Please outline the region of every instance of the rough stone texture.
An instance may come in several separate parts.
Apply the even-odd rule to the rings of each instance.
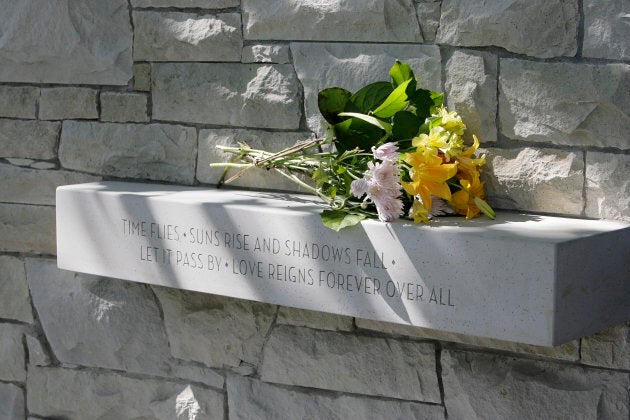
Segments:
[[[22,389],[15,385],[0,383],[0,419],[7,420],[23,420],[25,415],[24,394]]]
[[[440,20],[436,43],[457,46],[498,46],[515,53],[544,58],[563,56],[574,56],[577,51],[577,30],[579,17],[577,0],[564,0],[553,2],[542,0],[510,0],[479,2],[472,2],[465,0],[443,0]]]
[[[441,10],[441,2],[422,2],[415,5],[423,36],[425,42],[431,42],[435,41],[436,36],[439,26]]]
[[[104,92],[100,94],[101,108],[101,120],[112,122],[145,122],[149,121],[147,110],[147,96],[143,94],[114,92]]]
[[[240,6],[240,0],[131,0],[131,3],[134,8],[145,7],[154,7],[159,8],[163,7],[168,8],[172,7],[185,8],[219,9],[234,7]]]
[[[441,61],[439,48],[431,45],[353,44],[291,43],[295,69],[304,88],[306,118],[309,129],[322,134],[321,124],[322,119],[317,106],[317,95],[320,90],[331,87],[342,87],[353,92],[370,83],[382,80],[390,80],[389,71],[397,58],[411,66],[418,80],[418,86],[441,92]]]
[[[44,170],[55,169],[57,168],[57,164],[53,162],[41,161],[36,161],[38,162],[34,162],[30,165],[30,168],[35,169]]]
[[[0,81],[45,83],[126,85],[131,77],[132,60],[131,55],[132,34],[129,16],[128,4],[126,0],[114,0],[110,1],[92,0],[79,2],[67,0],[52,1],[40,0],[24,0],[16,2],[6,2],[0,11],[0,21],[4,22],[0,46]]]
[[[584,13],[584,41],[582,53],[584,57],[604,58],[615,60],[628,60],[630,57],[630,45],[628,41],[630,38],[630,25],[628,25],[628,17],[630,13],[630,4],[625,0],[585,0],[583,5]]]
[[[95,419],[180,419],[184,420],[199,419],[223,419],[223,395],[213,390],[185,383],[147,379],[130,378],[119,374],[54,368],[34,368],[29,371],[27,386],[27,402],[30,413],[39,416],[60,418]]]
[[[14,204],[0,204],[0,251],[33,253],[44,254],[56,254],[55,222],[55,207],[47,206],[26,205]]]
[[[324,395],[310,393],[306,391],[288,390],[253,379],[232,375],[228,377],[227,386],[229,411],[231,420],[244,419],[313,419],[320,418],[344,420],[357,419],[365,420],[370,419],[444,419],[444,410],[441,406],[402,401],[374,399],[364,397],[348,395]]]
[[[586,156],[586,215],[591,217],[615,219],[630,222],[630,180],[628,176],[630,172],[630,155],[619,155],[587,151]]]
[[[150,91],[151,85],[151,69],[150,64],[146,63],[139,63],[133,65],[133,76],[134,80],[133,84],[136,91],[146,92]]]
[[[575,340],[560,346],[550,347],[530,345],[500,340],[491,339],[423,328],[364,319],[356,317],[355,322],[358,329],[362,329],[381,332],[388,334],[399,335],[423,339],[429,339],[442,341],[459,343],[472,346],[493,349],[510,352],[528,354],[562,360],[566,360],[575,361],[579,360],[579,341]]]
[[[277,1],[270,3],[252,0],[242,0],[244,34],[246,39],[289,40],[330,41],[365,41],[388,42],[423,42],[412,0],[369,0],[351,0],[342,2],[287,0]]]
[[[213,15],[204,15],[172,12],[167,13],[148,11],[137,11],[133,13],[134,29],[134,60],[139,61],[240,61],[242,45],[241,16],[237,13],[228,13]]]
[[[16,158],[5,158],[7,162],[11,164],[12,165],[23,167],[28,167],[35,163],[36,161],[32,159]]]
[[[582,153],[567,152],[550,149],[536,149],[532,148],[516,149],[499,149],[491,148],[485,150],[487,162],[484,172],[488,201],[494,207],[500,209],[515,209],[527,211],[577,215],[581,213],[584,205],[583,198],[583,188],[584,180],[583,176],[584,166]]]
[[[100,180],[100,178],[84,174],[66,171],[53,171],[24,168],[14,166],[0,163],[0,179],[4,179],[0,186],[0,202],[46,205],[55,205],[55,191],[58,186],[88,182],[94,182]]]
[[[39,93],[39,89],[34,87],[26,86],[12,86],[0,85],[0,117],[19,118],[24,118],[31,119],[36,118],[37,104]]]
[[[597,65],[568,63],[543,63],[512,59],[501,59],[500,65],[501,73],[500,78],[499,115],[502,133],[512,139],[576,146],[594,146],[630,149],[627,132],[630,132],[630,97],[627,93],[630,89],[630,65],[622,64]]]
[[[630,384],[629,375],[625,373],[584,368],[579,366],[567,365],[510,358],[494,355],[469,353],[454,351],[443,351],[442,356],[442,375],[446,408],[449,418],[465,419],[506,418],[533,419],[547,418],[614,419],[628,418],[629,412],[629,400],[627,389]]]
[[[291,65],[194,63],[162,64],[152,64],[153,92],[153,118],[159,120],[251,127],[290,129],[298,129],[301,117],[299,84]]]
[[[581,361],[586,364],[614,369],[621,369],[630,370],[630,323],[610,328],[594,335],[582,338],[581,343]]]
[[[302,309],[287,307],[280,307],[278,312],[277,323],[280,324],[298,326],[323,330],[342,331],[351,331],[353,328],[353,318],[351,317],[328,313],[311,311]]]
[[[169,355],[168,344],[158,308],[150,288],[134,283],[74,273],[58,269],[54,260],[40,259],[26,259],[27,276],[34,305],[39,315],[42,327],[54,354],[60,362],[76,365],[91,366],[135,372],[162,373],[166,368]]]
[[[432,344],[390,339],[355,336],[288,326],[281,326],[274,329],[265,346],[260,378],[264,381],[369,395],[389,397],[400,399],[429,402],[441,402],[435,363],[435,349]]]
[[[243,48],[241,61],[245,63],[274,63],[283,64],[290,63],[289,53],[289,49],[288,45],[280,44],[258,44],[254,45],[250,45]]]
[[[56,145],[61,125],[57,122],[29,121],[20,120],[0,119],[0,157],[26,158],[39,159],[52,159],[56,157]]]
[[[25,353],[23,342],[23,330],[21,326],[10,324],[4,324],[0,323],[0,380],[7,381],[23,382],[26,380]]]
[[[89,88],[71,87],[62,87],[60,88],[41,88],[39,118],[43,120],[82,119],[98,119],[97,100],[97,90]]]
[[[0,256],[0,291],[0,318],[16,320],[28,323],[32,323],[33,319],[25,270],[22,260],[12,256]]]
[[[469,51],[455,51],[446,63],[446,82],[445,82],[447,102],[449,109],[457,111],[461,116],[467,127],[465,138],[472,145],[472,134],[476,134],[481,142],[494,142],[497,138],[496,121],[497,101],[496,97],[497,81],[497,57],[489,53]]]
[[[122,177],[144,178],[185,183],[189,184],[193,182],[196,153],[197,136],[194,128],[174,125],[153,124],[149,125],[64,121],[59,151],[59,156],[62,166],[66,168],[105,175],[110,175]]]
[[[28,352],[28,362],[30,366],[49,366],[52,362],[51,358],[45,349],[42,343],[42,339],[38,336],[27,334],[29,335],[25,335]]]
[[[169,340],[171,352],[176,358],[201,362],[210,367],[236,367],[243,361],[254,365],[258,363],[266,335],[274,318],[276,306],[242,300],[159,287],[153,287],[163,309],[164,315],[164,322]]]
[[[218,129],[214,130],[201,130],[199,134],[199,150],[197,166],[197,178],[200,182],[214,184],[218,182],[224,172],[224,168],[210,168],[209,163],[226,162],[234,156],[226,153],[216,148],[217,145],[238,146],[239,141],[247,144],[253,148],[276,152],[293,145],[299,141],[306,140],[311,137],[311,133],[305,132],[279,132],[275,133],[257,130],[227,129]],[[246,186],[254,188],[260,188],[289,191],[298,191],[299,189],[297,185],[274,171],[268,171],[252,168],[241,177],[229,184],[235,186]],[[237,172],[233,168],[229,173],[228,177]]]

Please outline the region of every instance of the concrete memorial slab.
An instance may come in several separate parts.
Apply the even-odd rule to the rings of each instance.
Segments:
[[[117,182],[101,182],[60,187],[57,191],[57,237],[58,265],[62,269],[337,314],[537,345],[557,345],[630,319],[630,226],[623,223],[507,213],[499,213],[495,221],[482,218],[469,221],[445,216],[424,227],[407,222],[383,223],[371,220],[337,233],[323,226],[319,216],[322,207],[313,196]]]

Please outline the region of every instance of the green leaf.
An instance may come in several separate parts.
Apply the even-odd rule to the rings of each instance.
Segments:
[[[393,116],[397,112],[402,110],[407,104],[407,98],[406,90],[411,80],[411,78],[396,87],[394,90],[387,98],[378,108],[373,111],[373,114],[381,118],[388,118]]]
[[[387,82],[375,82],[364,87],[358,91],[350,98],[350,102],[355,105],[359,112],[366,113],[375,109],[392,93],[393,89],[392,85]],[[350,111],[349,109],[345,109],[345,111]]]
[[[477,206],[482,213],[491,219],[495,220],[496,214],[492,208],[487,204],[487,202],[480,198],[476,196],[475,195],[474,200],[474,201]]]
[[[366,216],[362,214],[354,213],[349,213],[345,211],[341,210],[324,210],[321,215],[322,221],[325,226],[333,230],[338,231],[343,228],[352,226],[356,225],[366,218]]]
[[[411,80],[406,90],[407,95],[410,96],[416,89],[417,82],[413,72],[410,66],[405,63],[396,60],[395,64],[390,70],[390,75],[392,78],[392,85],[396,87],[408,80]]]
[[[431,110],[434,105],[432,97],[433,92],[423,89],[419,89],[411,95],[409,99],[412,104],[416,106],[416,113],[419,118],[423,119],[427,118],[432,114]]]
[[[420,127],[423,121],[413,113],[408,111],[399,111],[394,115],[393,122],[392,134],[395,139],[400,140],[410,139],[418,135]]]
[[[364,150],[369,150],[372,146],[376,145],[383,136],[384,131],[380,128],[359,118],[350,118],[337,124],[333,127],[335,134],[335,139],[334,143],[337,149],[340,153],[357,148]]]
[[[345,111],[346,107],[350,100],[352,93],[342,88],[334,87],[320,91],[318,95],[318,105],[320,112],[326,121],[332,124],[339,123],[342,119],[338,117],[338,113]]]
[[[350,112],[344,112],[339,114],[339,116],[346,116],[354,118],[358,118],[383,130],[388,134],[392,133],[392,128],[391,124],[385,122],[371,116],[365,114]]]
[[[431,91],[431,98],[433,102],[434,108],[430,111],[435,114],[435,108],[441,107],[443,104],[444,93],[439,93]]]

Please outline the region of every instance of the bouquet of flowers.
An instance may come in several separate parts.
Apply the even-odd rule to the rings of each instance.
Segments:
[[[485,156],[476,157],[474,153],[480,144],[473,134],[474,144],[465,146],[462,137],[466,128],[459,115],[443,106],[443,94],[417,87],[417,80],[408,64],[397,61],[390,70],[391,82],[378,82],[367,85],[355,93],[336,87],[321,90],[318,96],[318,107],[325,121],[325,137],[302,141],[293,146],[276,153],[253,149],[241,142],[238,147],[216,146],[234,157],[231,162],[213,163],[212,167],[225,167],[226,171],[219,184],[228,183],[254,167],[276,171],[320,198],[330,207],[322,213],[323,224],[335,230],[354,225],[367,218],[377,218],[386,223],[403,217],[428,224],[433,217],[446,214],[460,214],[469,219],[482,213],[492,219],[496,215],[485,199],[484,184],[480,179],[481,168],[485,163]],[[227,171],[231,168],[239,169],[236,174],[226,179]]]

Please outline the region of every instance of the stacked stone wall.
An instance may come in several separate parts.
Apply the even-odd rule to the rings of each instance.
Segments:
[[[354,0],[350,1],[254,0],[22,0],[2,2],[0,19],[0,419],[179,418],[197,419],[304,418],[399,418],[403,419],[538,418],[627,419],[630,415],[630,323],[556,347],[538,347],[275,306],[62,271],[56,267],[54,190],[61,185],[112,179],[210,186],[222,175],[207,164],[223,158],[214,147],[244,141],[275,151],[321,132],[316,92],[334,85],[351,90],[386,77],[395,58],[410,63],[423,87],[445,91],[448,105],[456,109],[481,140],[488,158],[487,189],[495,208],[630,222],[630,6],[626,0],[520,0],[470,1]],[[294,187],[268,174],[243,177],[238,186],[289,190]]]

